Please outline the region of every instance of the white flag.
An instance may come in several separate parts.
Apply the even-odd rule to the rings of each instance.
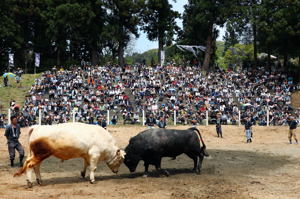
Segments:
[[[35,66],[38,67],[40,66],[40,53],[35,53]]]
[[[161,65],[163,65],[165,61],[165,51],[161,51]]]
[[[13,53],[9,53],[9,66],[12,67],[14,66],[14,54]]]

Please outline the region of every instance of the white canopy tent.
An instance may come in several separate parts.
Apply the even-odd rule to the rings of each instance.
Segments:
[[[177,45],[178,48],[183,51],[187,51],[192,52],[195,57],[197,57],[197,53],[198,55],[200,51],[205,51],[206,47],[202,46],[190,45]]]

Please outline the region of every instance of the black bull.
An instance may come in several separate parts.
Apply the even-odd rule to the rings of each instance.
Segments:
[[[162,172],[166,175],[169,175],[167,171],[161,169],[161,161],[162,157],[171,157],[174,159],[179,155],[184,153],[194,161],[194,166],[193,171],[199,174],[201,169],[202,163],[204,156],[208,156],[205,144],[198,129],[193,127],[186,130],[158,129],[152,129],[146,130],[131,138],[128,145],[125,150],[126,154],[124,162],[131,172],[134,172],[140,160],[144,160],[145,171],[145,175],[149,174],[148,173],[148,168],[150,164],[155,166],[157,170]]]

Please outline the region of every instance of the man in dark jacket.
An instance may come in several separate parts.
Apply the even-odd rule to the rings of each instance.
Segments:
[[[223,138],[221,124],[221,114],[219,113],[217,113],[216,118],[217,116],[216,121],[216,126],[217,136]]]
[[[156,120],[153,116],[153,114],[150,114],[150,115],[146,120],[145,126],[146,124],[148,127],[149,128],[154,128],[152,127],[156,124]]]
[[[253,124],[250,117],[246,117],[245,120],[244,124],[245,128],[246,136],[247,140],[247,144],[248,143],[252,142],[252,126]]]
[[[4,87],[7,87],[8,85],[8,76],[5,76],[3,80],[4,84]]]
[[[16,150],[17,150],[19,154],[20,166],[21,167],[23,166],[24,150],[20,142],[19,141],[19,137],[21,133],[20,129],[20,125],[18,124],[17,117],[15,116],[11,116],[11,124],[6,127],[5,133],[6,139],[7,137],[8,150],[11,163],[11,167],[14,167],[15,151]]]
[[[296,143],[297,145],[298,143],[298,141],[296,135],[296,129],[298,124],[296,120],[295,121],[294,117],[290,116],[288,119],[288,121],[287,121],[289,125],[289,131],[288,138],[291,145],[292,143],[292,138],[293,136]]]

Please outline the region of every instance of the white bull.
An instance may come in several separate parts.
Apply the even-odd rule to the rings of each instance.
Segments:
[[[29,129],[29,139],[30,155],[25,162],[22,168],[13,175],[18,177],[26,171],[27,177],[27,183],[28,187],[32,187],[32,170],[33,168],[36,175],[37,183],[41,184],[42,182],[39,168],[42,161],[52,155],[62,160],[66,160],[76,158],[84,158],[84,164],[83,169],[80,175],[84,178],[88,166],[90,166],[90,182],[94,184],[95,180],[94,173],[97,167],[97,163],[100,161],[105,161],[108,167],[115,173],[117,173],[120,166],[124,160],[125,152],[117,147],[114,139],[106,130],[99,126],[79,123],[64,123],[66,124],[61,124],[49,126],[35,126]]]

